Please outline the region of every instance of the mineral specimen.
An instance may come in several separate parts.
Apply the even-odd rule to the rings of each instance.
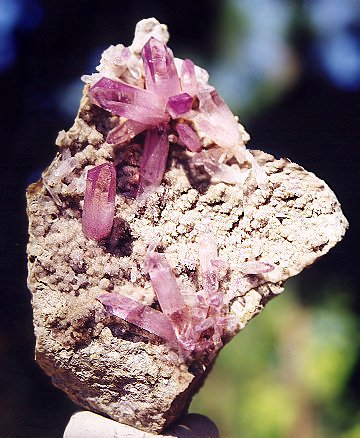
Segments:
[[[77,403],[86,408],[143,430],[158,433],[180,417],[203,382],[218,352],[237,333],[275,296],[283,290],[284,281],[299,272],[333,247],[344,235],[347,225],[336,197],[324,182],[287,159],[277,160],[265,152],[247,150],[248,135],[214,88],[208,84],[208,74],[190,61],[175,58],[167,46],[168,36],[166,27],[153,18],[138,23],[133,44],[112,46],[103,53],[97,73],[82,77],[86,83],[79,111],[73,126],[68,132],[61,131],[56,142],[61,151],[39,181],[28,188],[29,242],[29,287],[32,293],[37,361],[52,378],[55,385],[62,389]]]

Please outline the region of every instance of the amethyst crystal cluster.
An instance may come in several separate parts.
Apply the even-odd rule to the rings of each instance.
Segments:
[[[191,354],[200,355],[207,351],[209,360],[222,345],[222,336],[228,331],[234,331],[237,325],[235,318],[226,315],[224,311],[223,295],[219,289],[219,277],[224,266],[222,262],[217,257],[217,248],[212,236],[204,233],[199,251],[202,276],[203,289],[197,292],[194,297],[185,299],[164,254],[159,253],[150,248],[147,255],[146,262],[151,282],[161,308],[162,312],[137,302],[120,294],[112,293],[101,295],[99,299],[110,313],[123,319],[159,336],[170,343],[175,347],[179,347],[186,358]]]
[[[152,194],[162,182],[166,167],[171,142],[187,148],[195,165],[202,166],[209,175],[229,184],[243,184],[250,171],[254,172],[258,185],[264,185],[265,175],[245,146],[248,135],[214,88],[207,83],[207,73],[189,60],[175,59],[172,52],[165,43],[151,35],[142,47],[111,47],[103,57],[100,73],[83,78],[91,84],[88,94],[92,103],[119,117],[117,124],[107,135],[107,143],[119,147],[135,142],[138,135],[144,133],[143,148],[136,199],[141,200]],[[223,345],[223,337],[236,331],[237,322],[229,316],[219,287],[219,279],[226,273],[227,267],[217,256],[217,245],[208,227],[199,239],[199,255],[202,278],[202,288],[193,297],[185,299],[164,254],[156,253],[156,246],[149,247],[145,262],[161,311],[139,303],[118,293],[103,294],[99,298],[108,312],[159,336],[179,348],[186,357],[191,354],[214,353]],[[82,219],[83,231],[87,238],[99,241],[109,236],[112,228],[115,208],[116,170],[113,164],[105,163],[88,171]],[[244,268],[245,275],[259,274],[273,270],[272,266],[255,262]]]

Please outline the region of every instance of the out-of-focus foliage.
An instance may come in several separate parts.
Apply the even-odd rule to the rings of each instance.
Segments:
[[[42,14],[42,8],[37,0],[0,0],[0,72],[9,68],[15,60],[17,54],[16,31],[20,30],[25,31],[32,29],[38,25],[41,20]]]
[[[323,70],[334,84],[341,88],[348,89],[360,89],[360,36],[359,32],[360,20],[360,2],[356,0],[306,0],[304,3],[304,14],[307,18],[314,35],[314,46],[313,44],[314,56],[318,57]]]
[[[300,1],[278,0],[225,0],[218,30],[218,51],[216,61],[210,68],[211,78],[215,85],[222,93],[226,101],[243,116],[255,114],[272,104],[283,93],[294,85],[304,72],[304,63],[311,62],[313,69],[327,76],[331,82],[340,88],[356,90],[360,88],[360,2],[356,0],[308,0]],[[295,42],[306,35],[310,42],[308,53],[301,54]]]
[[[338,437],[356,437],[359,430],[359,419],[347,389],[348,381],[358,355],[359,335],[359,326],[347,305],[339,299],[342,292],[330,296],[324,304],[308,307],[302,305],[297,297],[295,283],[283,295],[271,302],[261,316],[257,318],[228,345],[223,349],[213,371],[201,392],[195,398],[190,410],[206,414],[218,424],[224,437],[270,438],[275,437],[311,437],[315,436]]]
[[[298,76],[299,70],[296,54],[292,49],[287,37],[296,12],[292,3],[284,0],[226,0],[224,4],[222,16],[220,20],[218,32],[218,51],[215,64],[210,67],[211,79],[223,95],[228,104],[237,109],[241,115],[245,112],[252,114],[259,110],[259,106],[263,107],[273,102],[280,92],[289,87]]]

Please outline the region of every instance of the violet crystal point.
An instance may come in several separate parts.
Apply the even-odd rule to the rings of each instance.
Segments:
[[[217,252],[217,245],[214,237],[211,232],[207,231],[201,234],[199,241],[199,258],[202,275],[202,282],[204,291],[206,295],[206,299],[209,304],[210,305],[218,307],[216,310],[218,313],[221,309],[221,295],[218,291],[219,287],[219,274],[220,270],[219,265],[217,262],[218,257]]]
[[[112,144],[123,144],[127,143],[132,140],[135,136],[148,129],[151,126],[146,124],[132,120],[126,120],[125,120],[109,132],[106,139],[107,143]]]
[[[165,255],[152,251],[150,251],[147,256],[146,261],[152,285],[162,310],[165,314],[170,316],[175,313],[185,309],[185,303],[171,268],[166,259]]]
[[[105,163],[89,170],[87,174],[86,188],[82,216],[82,225],[85,236],[94,240],[100,240],[108,237],[111,231],[113,223],[115,206],[116,182],[116,173],[115,166],[111,163]]]
[[[111,314],[137,326],[166,340],[172,342],[176,341],[175,333],[171,321],[165,314],[150,307],[137,302],[132,299],[117,293],[109,293],[98,296],[98,299],[108,311]]]
[[[144,64],[146,83],[146,89],[158,96],[166,101],[171,96],[176,95],[181,93],[180,83],[174,61],[172,51],[163,43],[152,37],[145,45],[142,52],[142,56]]]
[[[177,131],[178,135],[178,143],[183,146],[186,146],[190,151],[195,152],[199,152],[202,150],[200,140],[196,133],[194,131],[188,124],[182,123],[177,123],[175,126],[175,130]]]
[[[122,82],[106,78],[103,78],[90,89],[89,94],[93,102],[112,113],[141,123],[154,125],[169,120],[169,118],[164,111],[165,104],[158,99],[150,92],[146,90],[128,85]]]
[[[185,59],[182,64],[181,68],[180,79],[181,83],[181,87],[183,91],[189,94],[193,97],[198,94],[198,89],[196,77],[195,72],[195,67],[193,62],[189,59]]]
[[[169,144],[168,137],[169,127],[163,124],[148,130],[146,135],[140,169],[139,182],[138,197],[151,192],[157,188],[160,184],[164,175],[169,151]]]
[[[172,118],[177,118],[185,114],[191,110],[193,99],[190,95],[186,93],[181,93],[183,94],[176,95],[169,97],[167,104],[166,109]]]

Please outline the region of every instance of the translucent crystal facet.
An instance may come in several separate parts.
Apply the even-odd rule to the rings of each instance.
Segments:
[[[106,163],[89,170],[87,174],[86,188],[82,216],[82,225],[85,236],[94,240],[100,240],[106,238],[110,234],[113,224],[115,204],[116,184],[116,173],[115,166],[111,163]]]
[[[127,143],[132,140],[135,136],[148,129],[151,126],[146,124],[132,120],[124,119],[120,124],[110,131],[107,137],[107,143],[112,144],[122,144]]]
[[[171,268],[166,259],[165,255],[155,252],[149,252],[146,261],[152,285],[157,297],[162,310],[166,315],[171,315],[184,309],[185,307],[185,303]]]
[[[127,118],[140,123],[153,125],[170,120],[164,111],[165,104],[158,99],[155,99],[153,94],[146,90],[125,84],[125,83],[106,78],[103,78],[90,89],[89,94],[91,96],[92,102],[114,114]]]
[[[194,164],[198,166],[203,166],[205,170],[209,175],[229,184],[243,184],[248,176],[250,171],[246,168],[242,169],[237,165],[235,163],[232,167],[228,165],[220,162],[221,152],[217,149],[212,149],[210,150],[202,151],[194,156]]]
[[[178,143],[183,146],[186,146],[190,151],[195,152],[200,152],[202,148],[201,147],[200,139],[199,138],[192,128],[187,124],[183,123],[177,123],[175,126],[175,130],[177,131],[178,135]]]
[[[215,143],[223,147],[234,148],[242,144],[242,141],[238,124],[233,114],[214,88],[210,86],[204,86],[199,89],[198,95],[200,104],[200,111],[196,118],[202,131]]]
[[[145,45],[142,52],[142,56],[144,64],[146,83],[146,89],[150,91],[159,97],[166,100],[171,96],[176,95],[181,93],[180,83],[174,61],[172,51],[163,43],[152,37]]]
[[[166,108],[167,111],[170,115],[174,119],[179,117],[185,114],[191,110],[193,99],[189,94],[185,93],[181,93],[181,94],[169,97]]]
[[[196,81],[195,68],[194,63],[190,60],[189,59],[185,59],[182,64],[181,69],[180,77],[181,85],[182,90],[187,93],[194,97],[198,92],[197,79]]]
[[[168,125],[160,125],[147,130],[144,146],[140,169],[139,182],[138,197],[151,192],[159,186],[163,178],[165,172],[167,159],[169,151],[169,146],[168,135],[169,129]]]
[[[163,313],[141,303],[117,293],[109,293],[98,296],[98,298],[110,314],[123,319],[130,323],[134,324],[141,328],[162,338],[173,343],[176,339],[176,338],[172,323],[168,317]]]

